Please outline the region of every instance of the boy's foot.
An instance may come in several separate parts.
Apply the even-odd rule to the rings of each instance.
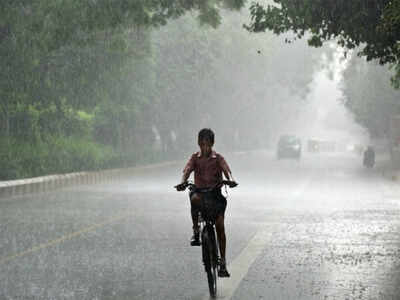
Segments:
[[[222,265],[221,263],[218,271],[218,277],[230,277],[230,275],[226,268],[226,264],[224,262]]]
[[[195,232],[192,237],[190,243],[191,246],[200,246],[200,240],[198,231],[197,233]]]

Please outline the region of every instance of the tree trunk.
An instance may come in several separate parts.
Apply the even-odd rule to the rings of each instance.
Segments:
[[[10,135],[10,118],[9,111],[5,105],[2,105],[1,107],[2,117],[0,131],[1,129],[0,135],[2,135],[8,138]]]

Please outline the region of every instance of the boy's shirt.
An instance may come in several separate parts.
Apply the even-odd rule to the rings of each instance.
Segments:
[[[216,152],[212,151],[209,157],[202,156],[201,152],[197,152],[192,155],[186,165],[183,171],[184,174],[188,175],[194,170],[194,181],[196,186],[200,188],[213,187],[222,180],[222,171],[228,179],[228,176],[231,172],[229,167],[223,156]]]

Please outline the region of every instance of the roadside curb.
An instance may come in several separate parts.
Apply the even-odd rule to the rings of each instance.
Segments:
[[[50,175],[32,178],[6,181],[0,182],[0,198],[10,197],[20,195],[31,194],[56,190],[66,187],[88,184],[93,184],[109,182],[127,177],[131,174],[136,171],[157,168],[173,165],[179,161],[171,161],[166,162],[134,167],[88,172],[79,172],[63,174]]]
[[[24,179],[5,181],[0,181],[0,199],[14,196],[52,191],[67,187],[89,184],[93,184],[109,182],[125,178],[129,176],[136,171],[160,168],[180,163],[186,162],[182,160],[173,160],[175,161],[170,161],[145,165],[126,168],[113,169],[98,171],[84,172],[80,172],[61,174],[50,175]],[[257,149],[259,150],[236,151],[230,153],[234,155],[241,155],[253,153],[265,152],[265,149]]]

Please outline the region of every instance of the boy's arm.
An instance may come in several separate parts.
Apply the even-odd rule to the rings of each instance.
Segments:
[[[184,169],[183,170],[183,175],[181,181],[181,183],[183,183],[187,181],[191,173],[194,169],[195,161],[195,155],[192,155],[186,165]]]
[[[233,177],[232,173],[229,166],[226,161],[222,155],[219,155],[219,163],[221,168],[224,175],[227,180],[235,181]]]
[[[235,181],[231,172],[229,171],[223,171],[224,175],[226,179],[231,181]]]
[[[184,171],[181,181],[181,183],[185,183],[188,179],[190,175],[190,173],[185,173]]]

